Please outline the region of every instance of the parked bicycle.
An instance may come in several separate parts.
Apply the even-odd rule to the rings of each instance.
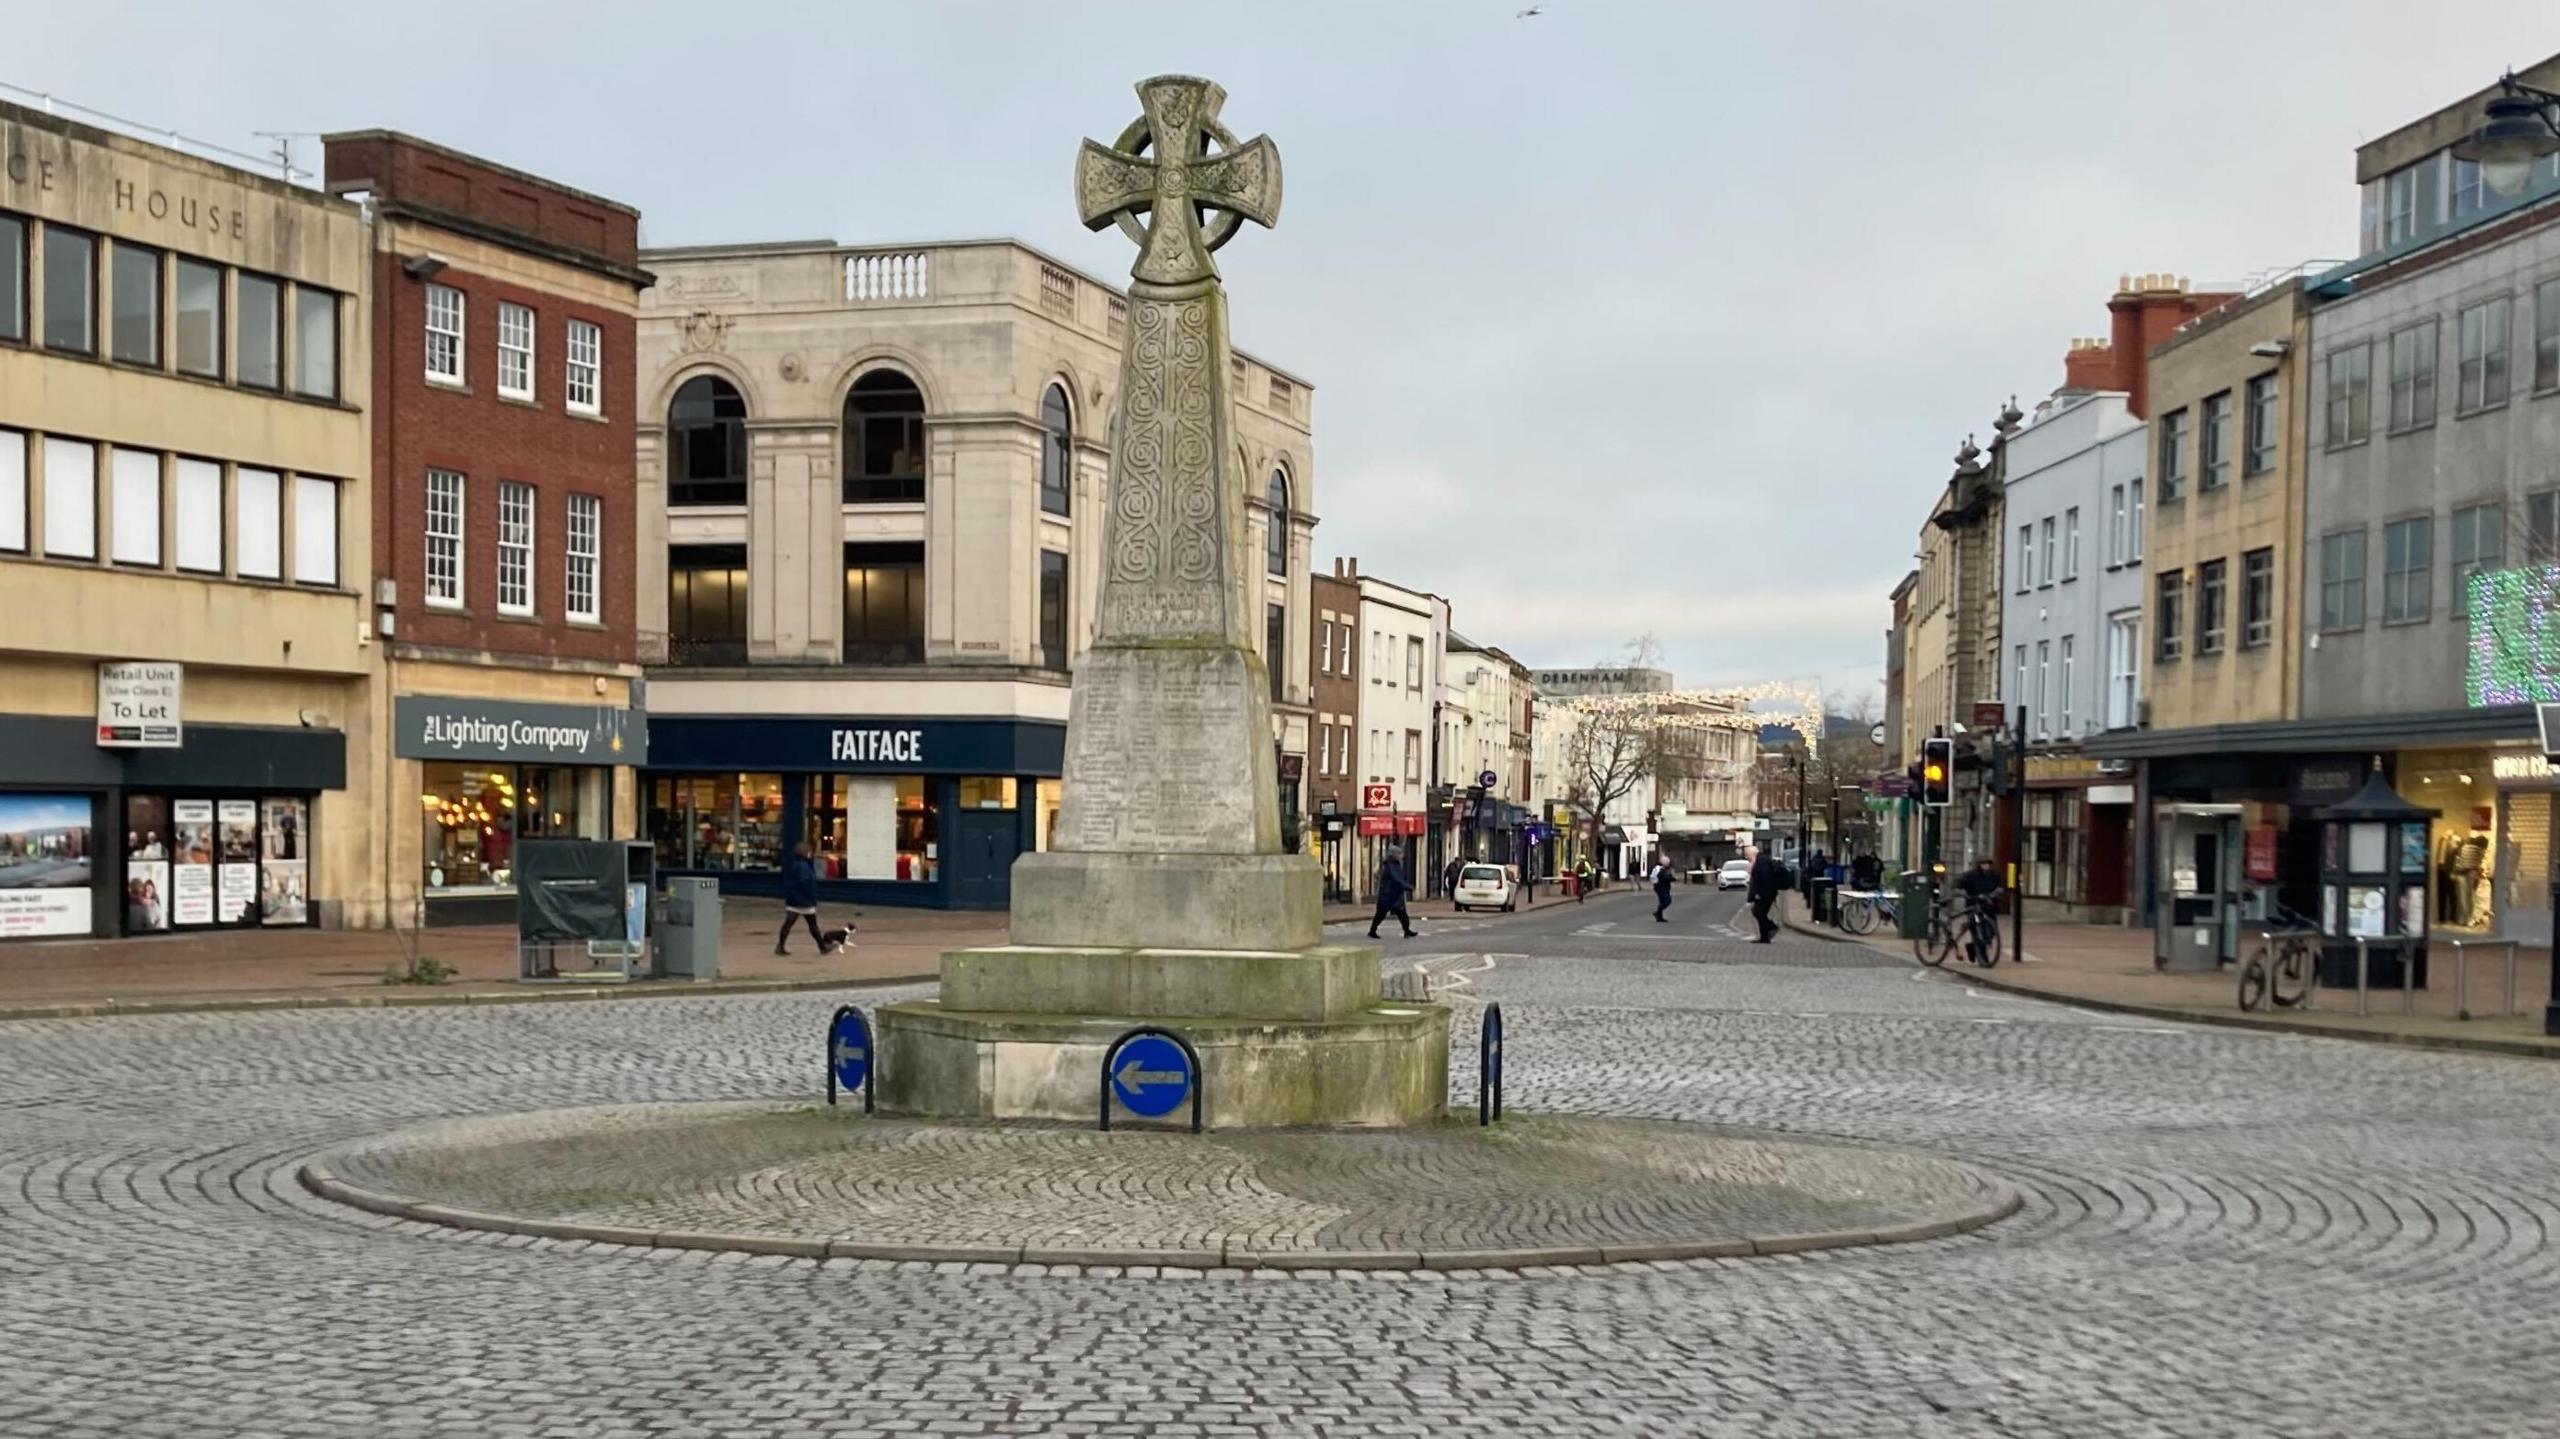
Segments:
[[[1915,953],[1922,964],[1934,968],[1941,967],[1960,950],[1968,961],[1985,968],[1995,967],[2000,961],[2001,945],[1997,915],[1990,904],[1978,898],[1939,895],[1931,910],[1926,933],[1915,940]]]
[[[2320,932],[2310,920],[2276,904],[2271,927],[2260,931],[2260,943],[2242,968],[2239,980],[2239,1007],[2246,1013],[2272,1005],[2288,1008],[2309,1005],[2319,981]]]
[[[1851,891],[1840,894],[1839,924],[1842,929],[1853,934],[1863,935],[1872,932],[1880,922],[1899,927],[1898,902],[1895,896],[1882,892]]]

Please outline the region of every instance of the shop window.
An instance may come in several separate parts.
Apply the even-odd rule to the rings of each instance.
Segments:
[[[2080,900],[2079,871],[2079,798],[2077,792],[2030,792],[2025,798],[2025,824],[2022,835],[2021,885],[2028,896],[2075,904]]]
[[[1035,830],[1035,848],[1039,853],[1056,849],[1056,833],[1062,802],[1062,782],[1054,777],[1036,781],[1037,824]]]
[[[218,381],[224,376],[224,271],[217,265],[182,257],[176,260],[175,361],[179,373]]]
[[[97,447],[87,442],[48,436],[44,442],[44,551],[47,556],[88,560],[96,558]]]
[[[426,887],[430,892],[503,889],[511,884],[519,788],[511,766],[428,760],[422,765],[423,847]]]
[[[920,544],[889,545],[849,544],[844,547],[845,576],[843,660],[849,664],[901,665],[923,663],[925,618],[924,547]]]
[[[24,553],[27,548],[27,454],[28,436],[20,431],[0,429],[0,551]]]
[[[960,808],[970,810],[1011,810],[1016,807],[1017,781],[1010,777],[965,777],[958,781],[958,803]]]
[[[0,340],[23,342],[27,336],[27,230],[25,221],[15,216],[0,215]]]
[[[282,578],[282,479],[275,471],[241,466],[234,472],[234,502],[237,542],[237,573],[242,577],[274,580]]]
[[[915,382],[897,371],[882,369],[863,375],[848,393],[843,420],[844,452],[843,501],[848,504],[918,502],[924,500],[927,464],[924,400]]]
[[[726,381],[714,376],[698,375],[679,388],[670,405],[667,425],[670,445],[668,503],[675,506],[745,504],[748,461],[747,412],[742,395]]]
[[[298,583],[333,587],[339,582],[339,486],[336,481],[317,476],[297,475],[294,479],[294,580]]]
[[[111,473],[110,510],[112,521],[112,557],[115,563],[157,568],[162,562],[161,512],[162,458],[158,453],[120,448],[114,450]]]
[[[338,399],[339,296],[332,291],[308,286],[296,286],[295,391],[304,397],[323,400]]]
[[[272,390],[281,387],[282,302],[283,288],[281,281],[244,272],[237,275],[237,380],[243,385]]]
[[[180,569],[217,575],[223,571],[226,536],[222,466],[216,462],[182,456],[176,460],[175,558]]]
[[[1039,585],[1040,665],[1046,669],[1063,673],[1068,667],[1068,615],[1069,611],[1068,558],[1064,553],[1044,549],[1039,552],[1040,574]]]
[[[88,234],[57,225],[47,225],[43,232],[44,302],[42,308],[42,331],[45,348],[81,354],[96,353],[96,239]]]
[[[934,879],[938,862],[938,813],[929,796],[930,781],[924,776],[822,775],[809,777],[803,838],[813,846],[823,878],[925,882]]]
[[[748,571],[744,545],[676,545],[669,548],[668,659],[674,665],[737,665],[746,660]]]
[[[87,935],[92,932],[92,845],[95,803],[88,795],[21,791],[0,793],[0,892],[10,897],[1,934],[11,937]]]
[[[304,796],[210,797],[134,792],[124,798],[124,932],[140,934],[221,926],[296,926],[311,923],[309,798]]]
[[[1071,513],[1073,463],[1071,417],[1065,389],[1053,383],[1044,394],[1041,409],[1042,442],[1041,501],[1044,512],[1065,517]]]
[[[300,797],[270,797],[261,801],[261,846],[259,900],[260,923],[269,927],[309,924],[309,801]]]
[[[111,289],[111,354],[120,362],[156,368],[161,364],[161,253],[119,241],[112,246]]]

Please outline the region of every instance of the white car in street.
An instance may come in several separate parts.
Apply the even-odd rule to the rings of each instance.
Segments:
[[[1519,892],[1519,882],[1512,866],[1484,863],[1470,863],[1462,866],[1452,897],[1456,911],[1467,912],[1472,908],[1493,907],[1509,912],[1516,908]]]
[[[1717,884],[1719,891],[1748,888],[1751,862],[1737,857],[1724,862],[1718,871]]]

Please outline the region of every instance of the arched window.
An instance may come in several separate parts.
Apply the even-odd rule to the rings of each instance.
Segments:
[[[678,506],[745,504],[747,473],[746,403],[735,387],[717,376],[700,375],[682,384],[671,402],[668,419],[670,442],[669,504]]]
[[[926,444],[923,396],[914,381],[900,372],[884,369],[865,374],[853,387],[846,401],[843,430],[845,445],[843,495],[845,503],[919,502],[925,498]]]
[[[1270,476],[1268,494],[1269,513],[1266,540],[1266,571],[1273,576],[1286,576],[1288,569],[1288,556],[1290,520],[1288,479],[1285,470],[1275,469]]]
[[[1067,397],[1063,387],[1053,383],[1044,394],[1040,416],[1043,433],[1041,469],[1041,505],[1045,512],[1066,517],[1071,511],[1072,467],[1072,444],[1071,421]]]

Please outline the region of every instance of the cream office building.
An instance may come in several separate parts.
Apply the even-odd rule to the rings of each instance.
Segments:
[[[1007,902],[1011,859],[1050,844],[1073,662],[1089,641],[1098,589],[1125,299],[1117,288],[1021,244],[998,240],[881,249],[814,242],[697,247],[643,252],[658,284],[644,296],[639,337],[639,643],[649,668],[650,764],[643,801],[662,870],[718,874],[737,893],[777,892],[781,857],[803,839],[817,847],[822,896],[862,902],[993,908]],[[1309,724],[1308,553],[1315,518],[1310,386],[1241,352],[1235,358],[1238,451],[1228,460],[1246,495],[1286,810],[1297,832]]]
[[[0,103],[0,616],[0,940],[382,921],[378,787],[365,684],[369,663],[369,369],[364,323],[370,252],[356,206],[153,144]]]

